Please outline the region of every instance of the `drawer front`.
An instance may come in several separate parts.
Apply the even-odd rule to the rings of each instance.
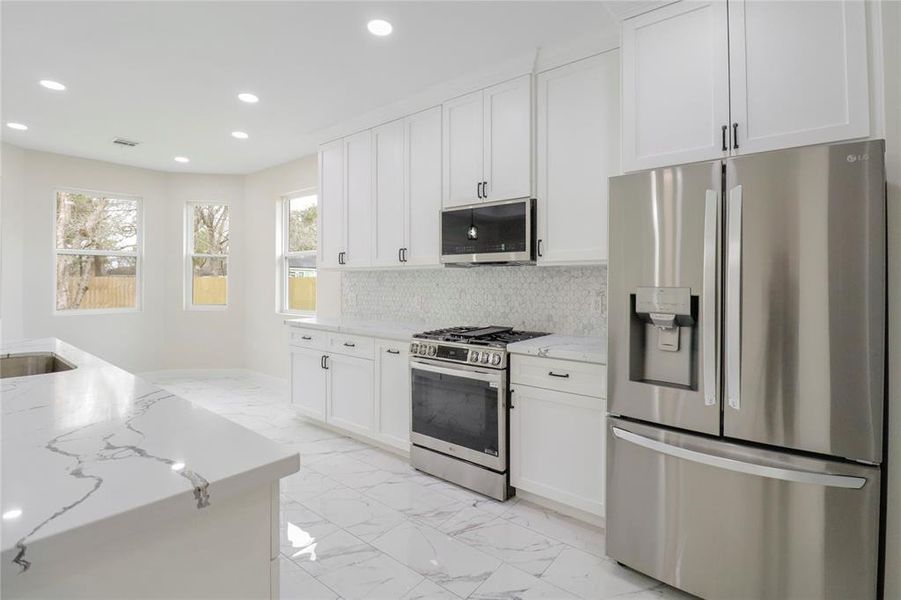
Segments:
[[[577,394],[599,398],[606,398],[606,365],[601,365],[533,356],[511,355],[511,383]]]
[[[374,356],[374,339],[360,336],[351,336],[340,334],[331,334],[329,340],[329,351],[334,353],[363,358],[372,360]]]
[[[316,349],[326,351],[329,347],[328,333],[323,331],[308,329],[291,329],[289,343],[294,346]]]

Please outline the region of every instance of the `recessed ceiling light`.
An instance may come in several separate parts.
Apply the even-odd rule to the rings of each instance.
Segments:
[[[24,131],[28,129],[28,126],[20,123],[14,122],[7,122],[7,127],[8,127],[15,130]]]
[[[238,99],[246,103],[256,103],[260,100],[255,94],[247,92],[238,94]]]
[[[176,162],[183,163],[187,163],[191,160],[189,158],[181,156],[177,156],[173,158]]]
[[[10,520],[15,519],[22,515],[22,509],[13,509],[8,511],[7,511],[2,514],[2,518],[5,520]]]
[[[387,21],[380,19],[376,19],[368,22],[367,27],[370,33],[377,36],[386,36],[391,34],[393,30],[393,26]]]
[[[40,80],[40,85],[48,89],[55,91],[62,91],[66,90],[66,86],[64,84],[51,80]]]
[[[245,132],[241,131],[233,131],[231,134],[233,138],[240,139],[248,139],[249,135]]]

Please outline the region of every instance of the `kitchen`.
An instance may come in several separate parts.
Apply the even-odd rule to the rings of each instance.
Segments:
[[[0,329],[3,352],[2,594],[9,597],[554,598],[901,598],[896,407],[901,337],[889,326],[897,317],[901,158],[901,5],[897,2],[540,2],[28,3],[2,2],[3,128]],[[142,539],[133,561],[122,551]]]

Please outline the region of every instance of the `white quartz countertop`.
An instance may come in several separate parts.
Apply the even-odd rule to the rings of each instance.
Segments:
[[[602,337],[570,336],[552,334],[528,340],[510,344],[506,347],[510,353],[517,354],[538,356],[598,364],[607,364],[607,339]]]
[[[0,401],[2,405],[2,560],[14,562],[21,571],[40,561],[41,550],[65,534],[101,523],[116,522],[132,511],[152,506],[151,513],[163,511],[198,511],[240,491],[267,484],[299,470],[299,455],[293,451],[59,340],[50,338],[3,346],[0,354],[27,352],[53,352],[78,367],[70,371],[0,380]]]
[[[321,330],[352,335],[359,335],[378,338],[402,341],[408,341],[413,334],[435,329],[434,325],[375,320],[364,320],[316,317],[304,317],[306,318],[289,319],[284,322],[290,326]]]

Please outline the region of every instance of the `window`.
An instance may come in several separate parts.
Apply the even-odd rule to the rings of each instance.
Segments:
[[[84,191],[60,190],[56,194],[55,229],[55,262],[56,284],[55,307],[58,312],[83,311],[138,310],[140,291],[141,204],[138,198]]]
[[[187,209],[187,221],[186,304],[188,308],[223,308],[227,305],[228,289],[229,213],[227,204],[189,203]]]
[[[316,269],[318,214],[317,195],[309,193],[285,196],[282,201],[283,244],[282,261],[282,307],[284,312],[295,313],[314,313],[316,309],[316,297],[317,273]]]

